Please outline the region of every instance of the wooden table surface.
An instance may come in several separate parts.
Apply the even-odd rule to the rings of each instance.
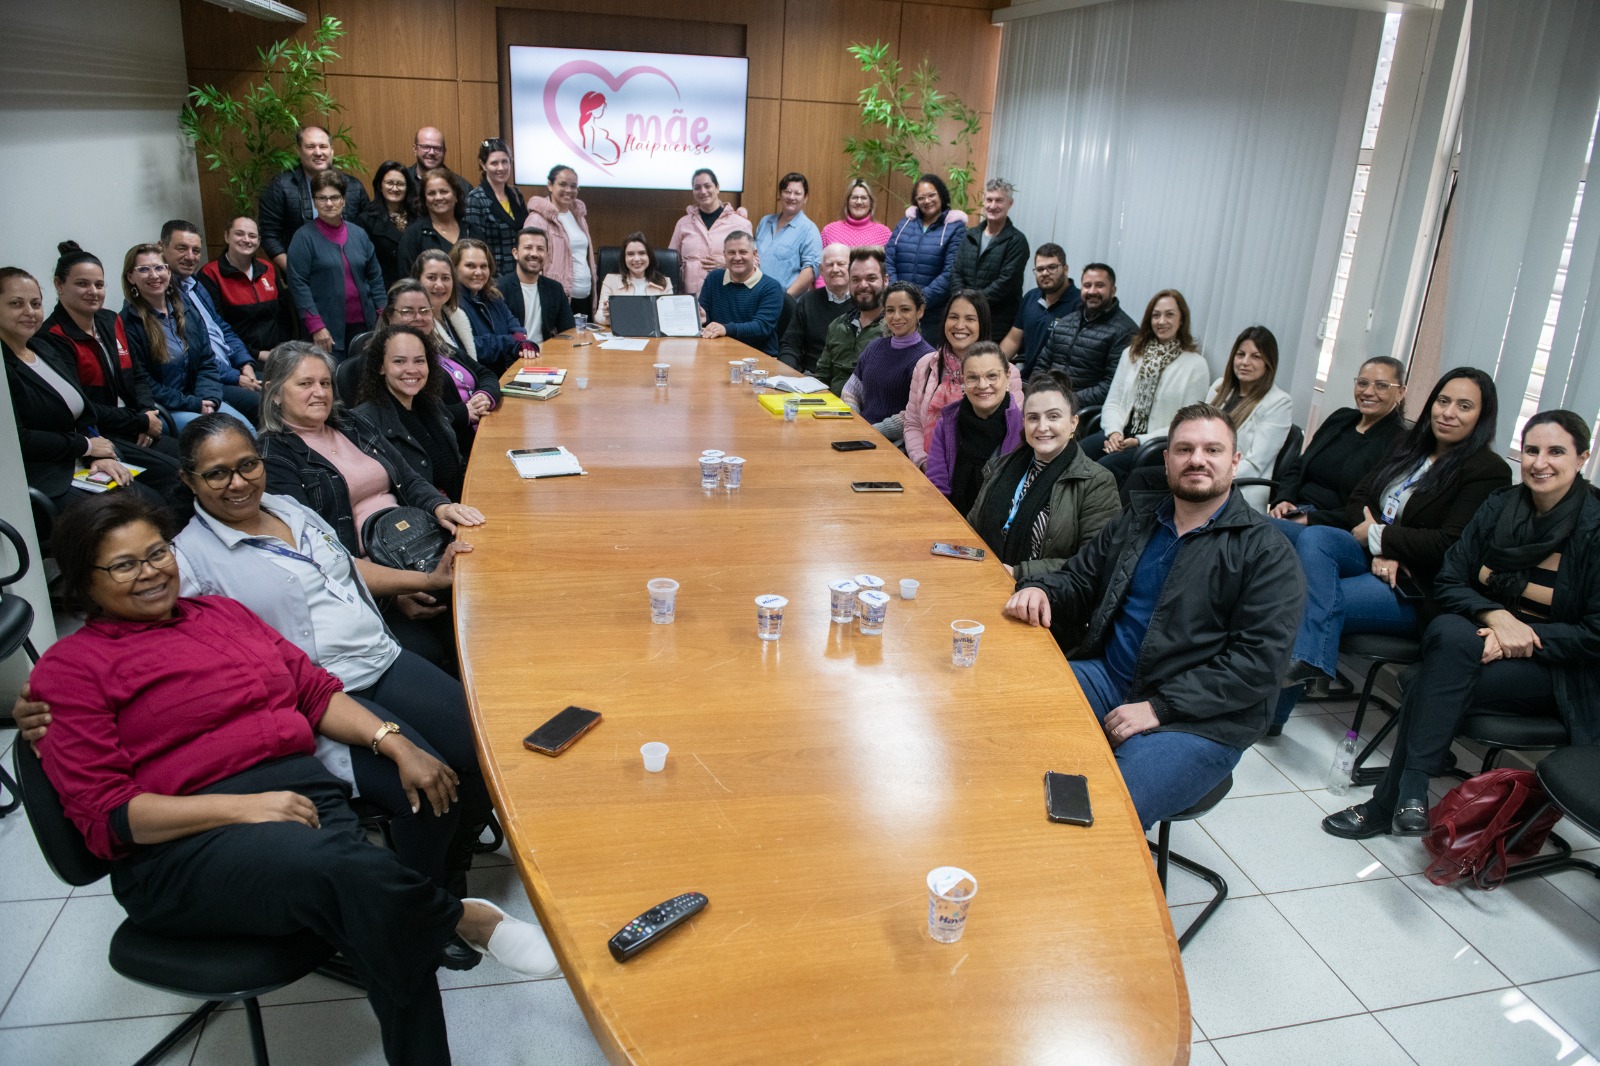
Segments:
[[[903,455],[880,438],[877,451],[838,453],[829,441],[876,436],[860,419],[783,422],[727,380],[727,361],[751,350],[725,339],[652,341],[644,353],[547,343],[542,361],[570,370],[559,397],[546,402],[511,397],[480,428],[463,498],[489,516],[458,568],[456,610],[461,658],[485,770],[521,876],[599,1044],[615,1063],[1187,1063],[1192,1033],[1178,950],[1146,846],[1107,745],[1050,635],[1001,617],[1012,584],[999,564],[930,557],[931,542],[982,543]],[[916,600],[892,599],[881,638],[829,623],[827,583],[861,573],[922,582]],[[709,895],[707,909],[626,965],[609,957],[607,938],[643,909],[690,889]],[[961,942],[938,944],[926,935],[926,873],[941,864],[967,868],[980,884]],[[524,750],[521,738],[569,703],[603,712],[604,722],[557,759]],[[1096,823],[1088,830],[1046,820],[1042,779],[1046,770],[1087,774]],[[522,482],[504,455],[508,447],[556,445],[575,451],[588,476]],[[747,458],[741,491],[702,491],[695,458],[708,447]],[[986,625],[976,669],[951,666],[949,622],[973,617]],[[757,640],[753,598],[768,592],[789,597],[781,640]],[[652,625],[645,583],[660,575],[680,581],[675,625]],[[649,740],[671,745],[665,772],[645,773],[638,747]],[[504,1018],[506,1040],[540,1040],[538,1017]],[[854,494],[851,480],[901,480],[904,494]],[[654,388],[652,362],[670,362],[670,388]]]

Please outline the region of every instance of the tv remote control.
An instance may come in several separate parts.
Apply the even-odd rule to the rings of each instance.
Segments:
[[[609,952],[619,962],[624,962],[653,944],[668,932],[705,907],[708,902],[707,896],[698,892],[690,892],[669,899],[644,912],[628,923],[608,941]]]

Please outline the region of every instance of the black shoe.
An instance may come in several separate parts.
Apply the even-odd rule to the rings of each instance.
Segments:
[[[1390,833],[1391,829],[1387,820],[1373,817],[1366,804],[1360,804],[1327,816],[1321,822],[1324,832],[1342,838],[1359,840]]]
[[[458,971],[471,970],[482,961],[483,955],[472,947],[457,934],[442,949],[438,960],[440,965],[447,969]]]
[[[1266,734],[1269,738],[1281,736],[1284,729],[1284,723],[1273,722],[1268,728]]]
[[[1425,836],[1429,830],[1428,807],[1425,801],[1421,799],[1403,800],[1393,817],[1391,830],[1395,835],[1412,837]]]
[[[1300,660],[1292,660],[1290,667],[1281,687],[1287,688],[1306,683],[1319,678],[1326,679],[1328,675],[1320,668],[1310,663]]]

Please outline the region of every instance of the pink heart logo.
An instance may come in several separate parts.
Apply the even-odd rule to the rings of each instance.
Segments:
[[[634,66],[623,71],[620,75],[614,76],[605,68],[591,61],[579,60],[564,64],[553,71],[547,81],[543,96],[544,111],[551,128],[563,143],[591,164],[609,169],[614,164],[597,159],[570,136],[557,111],[557,91],[568,78],[582,74],[588,74],[600,80],[614,93],[621,91],[623,86],[634,77],[641,74],[653,74],[665,80],[681,101],[681,92],[667,72],[651,66]]]

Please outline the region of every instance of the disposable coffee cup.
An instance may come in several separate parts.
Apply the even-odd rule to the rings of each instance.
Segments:
[[[659,773],[664,769],[666,758],[669,752],[669,746],[661,742],[649,742],[641,746],[640,752],[643,758],[645,770],[652,773]]]
[[[742,483],[742,468],[746,461],[743,457],[727,456],[721,460],[723,487],[730,491],[738,490]]]
[[[927,886],[929,894],[928,927],[930,938],[940,943],[953,943],[961,940],[969,907],[978,887],[974,876],[961,868],[945,866],[933,869],[927,876]]]
[[[653,624],[672,624],[675,618],[675,600],[680,584],[673,579],[657,578],[647,582],[647,589],[649,596]]]
[[[985,628],[982,624],[974,620],[963,619],[951,622],[952,638],[952,665],[959,667],[974,667],[978,653],[980,641]]]
[[[907,600],[915,599],[919,590],[920,585],[918,581],[914,579],[906,578],[900,581],[899,585],[901,598]]]
[[[656,387],[666,387],[668,384],[668,372],[671,364],[666,363],[656,363],[652,364],[655,374],[655,383]]]
[[[859,613],[858,617],[860,634],[866,636],[876,636],[882,634],[885,622],[887,609],[890,599],[887,595],[879,591],[869,589],[859,592],[857,597]]]
[[[769,594],[756,597],[755,601],[757,610],[757,636],[764,641],[773,641],[779,639],[782,633],[784,609],[788,602],[785,597]]]
[[[854,620],[856,608],[856,598],[860,587],[852,580],[840,580],[830,584],[830,608],[831,622],[839,624],[849,624]]]

